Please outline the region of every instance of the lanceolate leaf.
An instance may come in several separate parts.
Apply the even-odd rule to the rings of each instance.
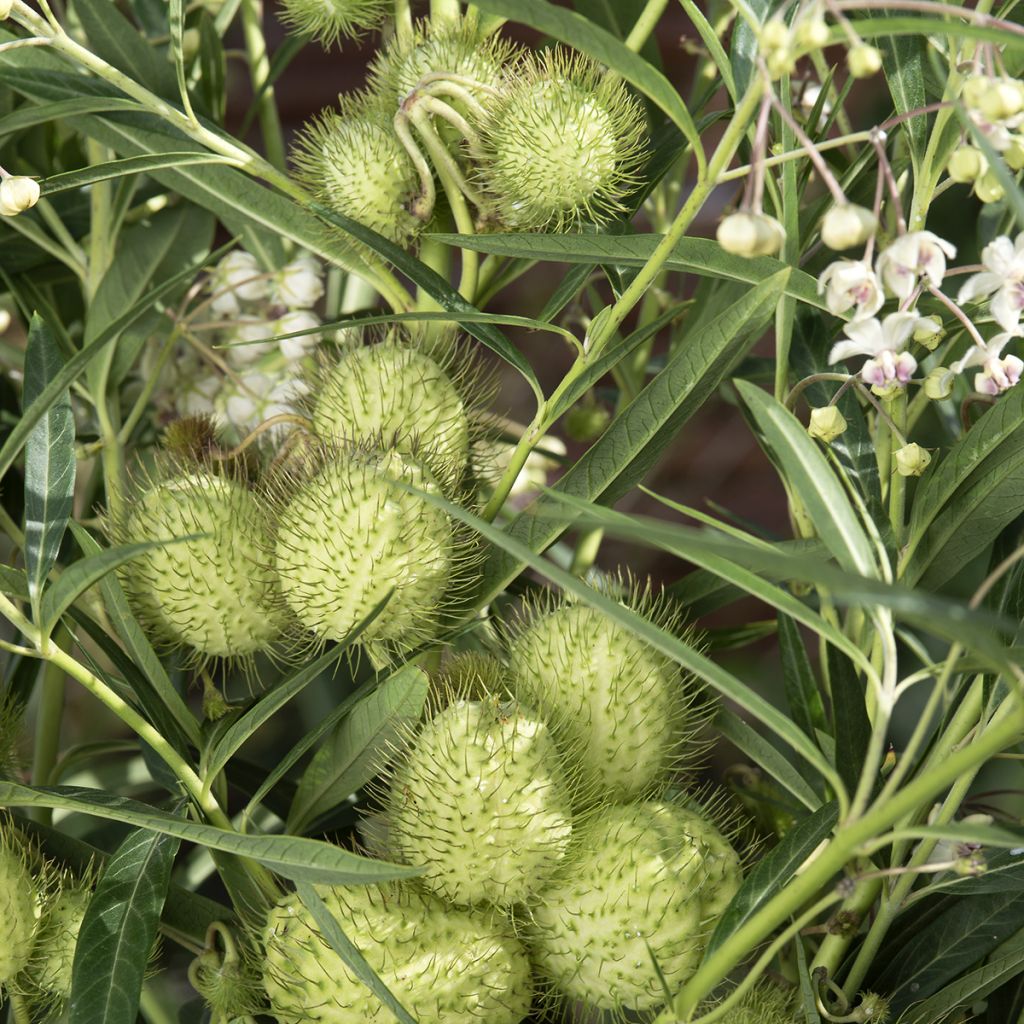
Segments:
[[[85,814],[139,827],[235,855],[258,861],[284,877],[324,884],[365,884],[416,875],[418,870],[356,855],[340,847],[317,840],[287,836],[246,835],[182,819],[134,800],[109,794],[99,790],[76,787],[30,787],[0,780],[0,807],[46,807]]]
[[[761,858],[744,881],[739,891],[718,923],[706,949],[705,958],[718,948],[776,894],[785,886],[820,843],[830,835],[837,819],[837,806],[830,802],[797,823],[780,841],[778,845]]]
[[[26,442],[25,473],[25,557],[29,594],[37,619],[45,581],[56,559],[72,508],[76,464],[74,447],[75,429],[70,397],[65,385],[28,435]],[[23,406],[27,410],[59,376],[64,360],[51,330],[37,314],[31,322],[25,360]]]
[[[192,152],[164,153],[156,156],[130,157],[94,165],[79,170],[66,172],[46,178],[41,184],[41,193],[48,196],[67,190],[83,188],[102,181],[123,178],[128,175],[146,173],[164,168],[194,164],[214,164],[227,162],[225,158],[217,155]]]
[[[106,865],[83,921],[75,952],[70,1003],[70,1024],[134,1024],[149,957],[155,940],[179,839],[142,829],[131,832]]]
[[[300,781],[287,826],[289,831],[299,832],[336,806],[372,778],[381,768],[383,762],[420,718],[430,683],[422,670],[413,665],[406,665],[363,699],[342,721],[330,741],[320,747]]]

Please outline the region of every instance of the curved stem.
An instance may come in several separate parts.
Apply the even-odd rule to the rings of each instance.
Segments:
[[[648,0],[647,4],[637,19],[625,40],[625,46],[634,52],[639,52],[654,31],[670,0]]]

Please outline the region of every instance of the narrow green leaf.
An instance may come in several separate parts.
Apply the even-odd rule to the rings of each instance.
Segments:
[[[844,568],[870,578],[878,578],[878,569],[871,544],[846,495],[824,457],[801,423],[780,403],[749,382],[738,380],[736,386],[763,434],[767,445],[778,461],[780,471],[793,491],[798,495],[822,540]]]
[[[147,694],[153,693],[152,704],[165,707],[183,735],[194,747],[201,747],[201,736],[198,723],[171,682],[160,660],[132,614],[120,583],[115,574],[108,574],[101,579],[101,588],[105,607],[116,636],[122,641],[133,662],[129,663],[134,672],[125,674],[135,685],[143,705],[147,706]],[[71,529],[83,553],[88,557],[97,557],[103,550],[84,528],[72,522]]]
[[[190,538],[184,537],[165,541],[145,542],[116,546],[85,558],[75,563],[63,572],[61,576],[44,594],[40,614],[41,628],[46,632],[50,632],[65,611],[86,591],[114,569],[140,554],[153,548],[181,542]]]
[[[802,937],[797,936],[794,941],[797,959],[800,994],[800,1005],[803,1024],[821,1024],[821,1019],[817,1009],[815,986],[810,977],[807,955]]]
[[[732,37],[730,58],[737,90],[741,95],[747,90],[756,72],[756,62],[759,55],[759,46],[756,32],[745,17],[739,15]],[[773,0],[751,0],[743,13],[749,12],[757,22],[764,23],[772,12]]]
[[[156,170],[196,164],[222,164],[230,162],[225,158],[217,155],[192,152],[172,152],[153,156],[129,157],[93,165],[88,167],[51,176],[41,181],[41,194],[47,196],[68,190],[84,188],[104,180],[121,179],[129,175],[147,173]]]
[[[29,596],[27,582],[24,573],[5,565],[0,565],[0,592],[13,597],[27,600]]]
[[[730,96],[734,102],[737,98],[736,84],[728,57],[714,29],[694,0],[679,0],[689,19],[696,29]]]
[[[67,386],[56,390],[51,385],[60,378],[64,360],[52,331],[36,314],[31,321],[25,357],[23,405],[26,411],[46,396],[49,388],[54,397],[27,435],[25,463],[25,561],[29,595],[39,626],[39,609],[45,581],[56,559],[72,508],[76,466],[74,418]]]
[[[311,884],[300,883],[296,887],[299,897],[311,914],[322,936],[362,983],[369,988],[402,1024],[417,1024],[416,1018],[412,1017],[382,981],[357,947],[344,932],[340,924]]]
[[[794,720],[811,738],[815,737],[818,731],[827,732],[828,726],[823,703],[807,652],[794,620],[785,614],[778,614],[779,645],[788,704]]]
[[[871,723],[867,713],[865,685],[860,679],[849,659],[833,648],[829,648],[827,658],[830,681],[835,744],[835,764],[849,791],[854,793],[860,776],[861,766],[865,764],[871,733]]]
[[[896,112],[903,115],[926,106],[925,71],[928,45],[923,35],[894,37],[883,50],[883,69]],[[903,122],[902,128],[907,140],[915,181],[919,179],[921,163],[928,144],[928,115],[918,115]]]
[[[45,807],[90,815],[139,827],[238,856],[256,860],[282,876],[295,880],[337,885],[364,884],[414,876],[419,870],[361,856],[325,842],[301,837],[246,835],[182,819],[134,800],[97,790],[77,787],[31,787],[0,780],[0,807]]]
[[[187,81],[183,40],[184,29],[185,7],[183,0],[169,0],[169,15],[170,45],[179,97],[182,107],[190,117],[194,117],[192,110]]]
[[[122,97],[87,96],[55,102],[25,105],[0,117],[0,137],[38,125],[64,119],[72,119],[84,114],[140,110],[140,105],[135,101]]]
[[[741,719],[728,710],[722,710],[715,717],[714,726],[720,733],[756,764],[763,768],[768,776],[784,788],[807,809],[813,811],[822,805],[822,801],[788,759],[774,746],[761,736]]]
[[[429,681],[424,673],[415,665],[406,665],[360,701],[342,721],[330,741],[320,747],[300,781],[286,827],[289,832],[300,832],[342,802],[379,772],[384,760],[421,716],[429,687]]]
[[[939,18],[908,16],[884,17],[858,18],[855,24],[856,31],[862,38],[871,39],[887,36],[937,36],[944,40],[952,32],[960,39],[972,39],[996,43],[1004,48],[1012,50],[1024,48],[1024,32],[1018,24],[1003,22],[1001,26],[982,25],[970,19],[943,20]],[[842,27],[836,25],[830,32],[830,46],[837,43],[846,44],[848,40]]]
[[[84,917],[75,950],[69,1011],[70,1024],[135,1024],[143,982],[170,880],[171,868],[181,840],[139,828],[128,835],[106,866]]]
[[[573,235],[514,233],[471,235],[437,233],[428,236],[449,245],[502,256],[592,266],[611,264],[626,267],[643,267],[661,240],[657,234],[626,234],[622,235],[588,234]],[[787,265],[772,257],[745,258],[728,254],[712,239],[685,237],[678,242],[664,265],[669,270],[732,280],[757,285],[778,274]],[[785,288],[786,293],[811,306],[826,309],[813,276],[792,267]]]
[[[705,960],[789,882],[803,863],[831,833],[837,820],[837,805],[830,802],[800,821],[787,832],[776,846],[760,859],[744,881],[739,891],[719,921],[705,951]]]
[[[620,75],[658,106],[673,122],[688,140],[703,168],[704,156],[700,137],[690,114],[674,86],[648,62],[630,50],[612,34],[576,12],[557,7],[545,0],[480,0],[475,5],[485,12],[511,18],[587,54]]]

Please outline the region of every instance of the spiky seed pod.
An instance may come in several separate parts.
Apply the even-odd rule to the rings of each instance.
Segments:
[[[635,187],[637,170],[644,156],[646,128],[643,110],[619,79],[605,74],[591,59],[562,50],[545,51],[525,57],[509,74],[504,94],[490,102],[481,130],[484,157],[478,174],[499,217],[511,228],[570,230],[585,222],[602,223],[625,210],[624,200]]]
[[[302,129],[293,156],[298,175],[321,202],[337,212],[353,219],[398,244],[406,244],[422,226],[422,222],[410,213],[409,207],[419,191],[420,181],[409,155],[394,132],[392,118],[377,98],[358,96],[354,98],[342,98],[339,110],[326,110]]]
[[[0,821],[0,989],[10,984],[23,971],[30,961],[41,912],[40,889],[28,865],[26,852],[9,826]]]
[[[441,671],[431,680],[431,698],[437,708],[441,708],[455,699],[481,700],[491,695],[504,693],[508,687],[507,671],[501,661],[492,655],[481,651],[464,651],[453,655],[449,652]]]
[[[65,1000],[70,996],[74,956],[80,929],[92,896],[91,879],[66,883],[44,906],[32,964],[29,970],[33,984],[41,992],[57,1000]]]
[[[274,560],[284,598],[301,624],[321,639],[342,640],[393,590],[388,603],[362,635],[362,641],[375,655],[386,659],[388,650],[408,650],[435,634],[442,621],[446,592],[465,565],[467,552],[447,514],[396,484],[397,480],[431,493],[440,493],[438,483],[420,464],[395,452],[369,453],[355,450],[338,453],[304,482],[284,481],[277,521]]]
[[[526,952],[503,919],[484,913],[453,908],[407,884],[319,889],[322,898],[381,980],[420,1024],[519,1024],[528,1013],[534,992]],[[295,896],[287,896],[270,911],[264,934],[264,981],[271,1008],[279,1024],[372,1024],[394,1020],[392,1015],[325,942],[308,911]]]
[[[436,894],[455,904],[490,904],[504,908],[526,901],[557,867],[568,846],[572,830],[570,798],[558,752],[545,724],[526,708],[497,694],[481,700],[456,699],[435,713],[420,729],[392,774],[388,811],[391,841],[402,860],[425,870],[421,880]]]
[[[296,34],[310,35],[317,39],[326,47],[333,45],[341,37],[357,39],[366,31],[376,28],[385,20],[392,6],[389,0],[282,0],[281,18],[290,31]]]
[[[793,1024],[797,1018],[793,993],[768,982],[759,982],[736,1003],[730,1009],[725,1019],[731,1024]],[[700,1014],[704,1015],[714,1009],[717,1004],[712,1001],[701,1006]]]
[[[276,644],[287,622],[273,570],[268,567],[269,532],[264,509],[252,491],[239,481],[200,467],[154,483],[130,508],[123,521],[113,523],[112,532],[119,542],[170,541],[192,535],[206,535],[148,550],[128,563],[122,577],[129,597],[141,619],[167,644],[188,646],[203,657],[243,658]]]
[[[503,69],[512,60],[517,49],[512,43],[495,35],[482,35],[476,26],[464,20],[439,26],[426,22],[420,24],[411,38],[395,36],[376,57],[369,70],[370,90],[383,96],[397,108],[404,98],[429,74],[458,76],[459,83],[478,99],[482,99],[488,90],[500,90],[504,83]],[[470,113],[457,98],[445,95],[445,102],[451,102],[465,117]]]
[[[262,1001],[260,978],[254,950],[249,945],[239,944],[229,928],[221,922],[214,922],[207,930],[205,948],[193,961],[188,970],[189,982],[210,1008],[214,1020],[231,1020],[258,1013]]]
[[[739,861],[712,824],[669,803],[639,803],[603,809],[577,828],[571,848],[553,880],[540,894],[525,933],[536,966],[557,993],[601,1009],[644,1011],[658,1006],[664,999],[663,987],[650,957],[654,955],[670,990],[675,990],[696,971],[713,924],[713,913],[721,904],[720,890],[738,885]]]
[[[655,793],[679,764],[689,742],[686,736],[689,698],[678,665],[599,611],[583,604],[568,604],[543,613],[527,613],[509,647],[508,664],[513,691],[525,703],[536,708],[550,723],[556,738],[575,774],[580,803],[596,799],[626,800]],[[665,616],[655,603],[648,602],[653,617]],[[632,601],[643,611],[644,602],[635,596]]]
[[[469,452],[469,425],[464,401],[456,384],[434,358],[410,345],[391,339],[372,345],[347,348],[337,362],[327,370],[314,390],[315,398],[311,417],[316,435],[329,442],[379,445],[419,459],[438,480],[452,486],[463,476]]]

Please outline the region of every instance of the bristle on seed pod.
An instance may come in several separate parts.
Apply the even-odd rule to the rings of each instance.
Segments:
[[[359,39],[365,31],[375,29],[382,24],[393,6],[388,0],[282,0],[281,18],[290,31],[296,34],[310,35],[317,39],[326,47],[330,47],[341,38]]]

